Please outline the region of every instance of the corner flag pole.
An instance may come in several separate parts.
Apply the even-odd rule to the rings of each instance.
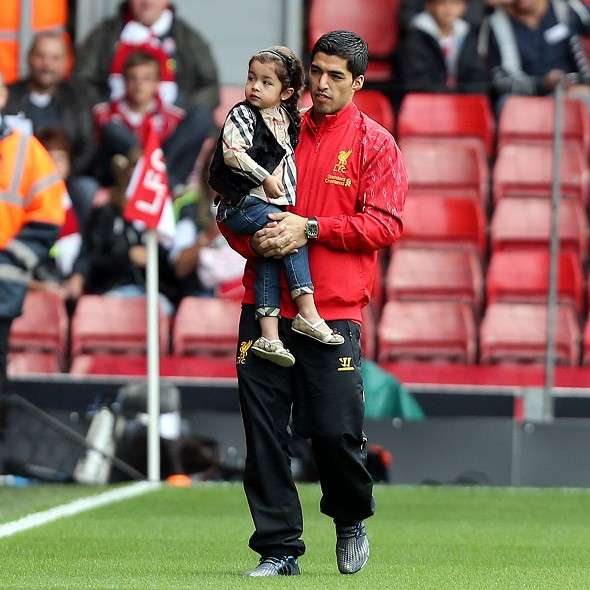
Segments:
[[[143,155],[137,163],[127,189],[128,202],[123,214],[127,220],[143,222],[145,229],[147,257],[146,266],[147,324],[148,432],[148,481],[156,482],[160,480],[159,403],[159,300],[158,273],[158,233],[171,239],[174,234],[174,220],[166,171],[166,166],[158,135],[152,125],[148,122],[148,132],[143,151]]]
[[[147,248],[146,280],[147,302],[147,322],[148,400],[148,480],[152,482],[160,482],[160,449],[159,426],[160,403],[159,380],[159,318],[158,255],[158,239],[156,230],[151,229],[146,232]]]

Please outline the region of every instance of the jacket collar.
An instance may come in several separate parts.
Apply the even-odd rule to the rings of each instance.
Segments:
[[[315,133],[321,130],[337,127],[348,122],[356,116],[359,112],[357,107],[352,101],[339,111],[333,114],[325,115],[319,124],[316,124],[312,116],[313,106],[303,115],[303,119],[306,125]]]

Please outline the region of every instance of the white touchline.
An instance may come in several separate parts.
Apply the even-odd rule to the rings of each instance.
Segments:
[[[0,525],[0,538],[7,537],[54,521],[63,518],[81,513],[99,507],[144,494],[157,489],[162,485],[158,482],[151,482],[143,481],[96,495],[75,500],[66,504],[60,505],[45,511],[34,513],[17,520]]]

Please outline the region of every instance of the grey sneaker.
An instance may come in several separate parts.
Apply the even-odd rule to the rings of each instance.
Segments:
[[[253,577],[266,576],[281,576],[300,575],[300,569],[296,558],[291,556],[286,556],[281,558],[271,557],[262,557],[257,567],[252,570],[245,573],[246,576]]]
[[[361,520],[355,524],[350,526],[344,526],[336,525],[336,533],[337,537],[336,548],[337,563],[340,573],[345,574],[354,574],[364,567],[368,560],[369,556],[369,543],[365,527]]]

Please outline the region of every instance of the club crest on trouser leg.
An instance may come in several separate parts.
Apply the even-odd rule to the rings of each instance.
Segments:
[[[244,341],[240,343],[239,350],[236,361],[236,364],[245,364],[248,352],[251,347],[253,343],[253,340],[247,340],[249,341]]]

